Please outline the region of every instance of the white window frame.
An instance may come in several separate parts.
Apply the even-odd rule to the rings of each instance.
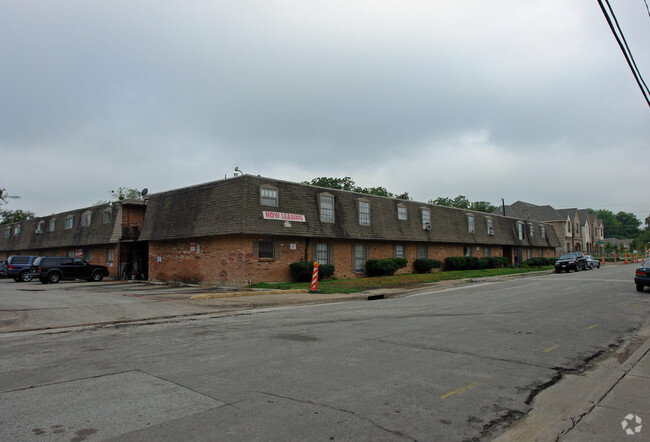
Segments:
[[[112,248],[107,248],[107,262],[112,262],[114,259],[114,249]]]
[[[316,243],[315,250],[315,261],[320,265],[325,265],[330,264],[330,245],[327,243]]]
[[[260,204],[263,205],[277,207],[279,204],[279,196],[278,189],[272,186],[262,185],[264,186],[260,186]]]
[[[92,219],[92,213],[88,211],[84,212],[81,216],[80,225],[82,227],[88,227],[91,225]]]
[[[520,240],[524,240],[525,230],[525,226],[523,222],[519,222],[517,223],[518,235],[518,239]]]
[[[8,226],[5,230],[4,236],[5,238],[9,238],[11,235],[11,228],[9,227]]]
[[[487,231],[488,235],[493,236],[494,234],[493,219],[491,218],[486,218],[486,223]]]
[[[546,238],[546,234],[545,227],[544,225],[540,225],[541,234],[541,238],[544,239]]]
[[[529,234],[530,238],[533,238],[534,236],[534,224],[530,224],[529,227]]]
[[[16,225],[14,229],[14,236],[18,236],[20,233],[21,229],[21,225]]]
[[[112,223],[112,210],[110,209],[105,209],[103,213],[103,222],[104,224],[108,224]]]
[[[404,205],[401,204],[397,206],[397,216],[398,220],[408,220],[408,216],[407,207]]]
[[[65,218],[65,224],[64,228],[65,230],[72,229],[74,226],[74,218],[71,216]]]
[[[319,204],[320,218],[321,222],[330,223],[335,223],[334,202],[334,196],[330,194],[319,194]]]
[[[49,232],[54,232],[56,229],[56,219],[53,219],[49,221]]]
[[[475,220],[473,215],[467,215],[468,229],[468,233],[474,233],[475,231]]]
[[[36,233],[44,233],[45,231],[45,222],[46,221],[42,220],[38,222],[36,231],[38,232]]]
[[[431,230],[431,213],[430,209],[422,208],[421,212],[422,216],[422,226],[424,230]]]
[[[371,214],[370,201],[359,200],[358,203],[358,216],[359,224],[367,226],[371,225],[371,220],[370,216]]]

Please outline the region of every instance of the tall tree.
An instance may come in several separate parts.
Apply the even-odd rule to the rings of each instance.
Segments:
[[[411,200],[407,192],[397,195],[390,192],[385,188],[381,186],[377,187],[365,188],[357,186],[353,180],[349,177],[339,178],[320,177],[312,179],[309,183],[306,181],[302,183],[326,188],[344,190],[373,195],[382,196],[407,200]]]
[[[15,210],[0,210],[0,224],[6,224],[23,221],[35,218],[35,213],[31,211],[24,211],[20,209]]]

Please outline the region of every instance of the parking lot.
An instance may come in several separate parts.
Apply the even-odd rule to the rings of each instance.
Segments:
[[[12,279],[0,279],[0,332],[54,328],[84,325],[95,325],[116,322],[124,322],[155,318],[205,313],[214,310],[212,306],[195,302],[187,302],[192,296],[205,290],[195,287],[173,287],[165,285],[153,285],[123,281],[106,281],[99,283],[80,281],[61,282],[56,284],[42,284],[37,281],[17,283]]]

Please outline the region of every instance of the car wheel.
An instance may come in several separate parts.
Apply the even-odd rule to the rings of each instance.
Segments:
[[[643,292],[644,290],[644,285],[642,284],[636,284],[636,290],[639,292]]]
[[[580,270],[580,265],[577,263],[576,262],[575,272],[579,272]]]
[[[60,280],[61,275],[57,272],[53,272],[49,274],[47,280],[51,283],[58,283]]]
[[[92,275],[92,280],[96,282],[100,282],[103,278],[103,274],[99,271],[95,271]]]
[[[24,271],[19,274],[19,279],[23,282],[29,282],[33,279],[32,278],[27,272],[28,271]]]

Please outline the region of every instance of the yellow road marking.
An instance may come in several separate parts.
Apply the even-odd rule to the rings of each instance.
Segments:
[[[552,351],[559,347],[559,345],[555,345],[553,346],[548,348],[542,351],[545,353]]]
[[[474,382],[458,389],[450,392],[444,395],[440,396],[440,398],[444,399],[449,397],[453,395],[463,393],[476,387],[482,384],[481,382]]]
[[[589,329],[587,330],[595,328],[599,325],[597,324],[593,324],[595,325],[592,325],[586,328]]]

